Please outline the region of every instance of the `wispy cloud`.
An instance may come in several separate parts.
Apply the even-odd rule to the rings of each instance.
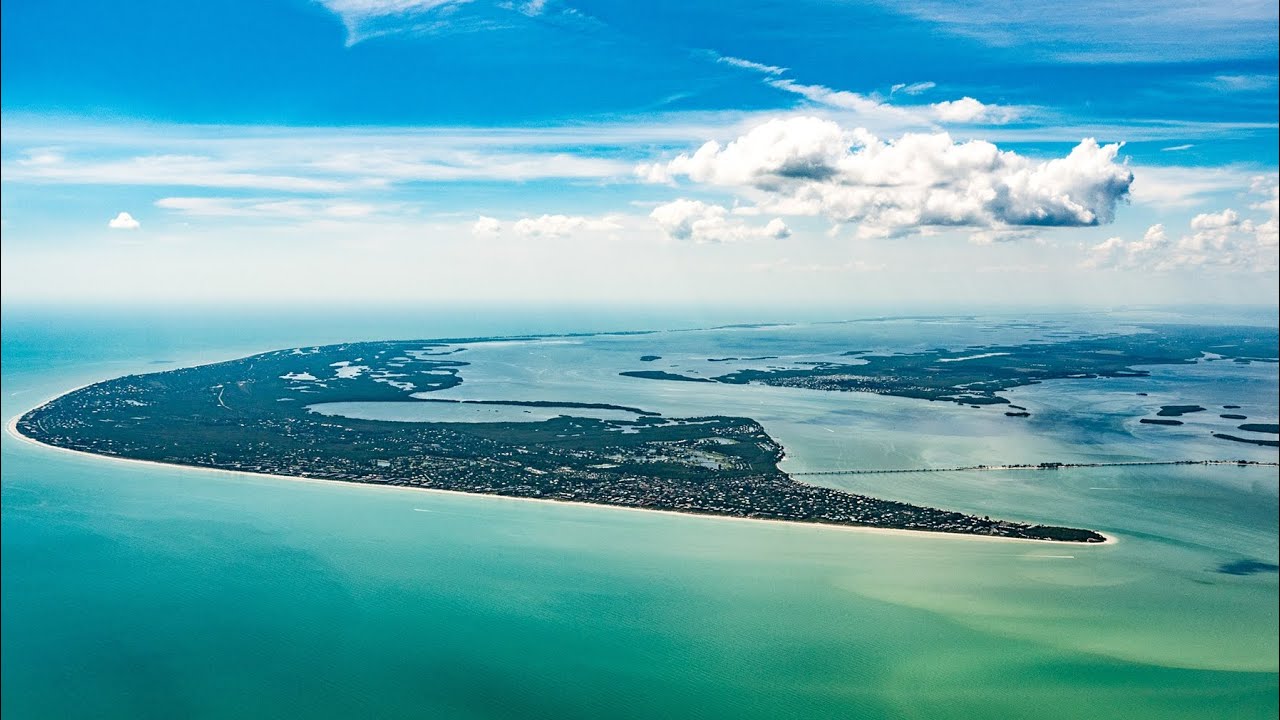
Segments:
[[[798,95],[815,104],[856,114],[861,122],[881,122],[907,127],[932,127],[939,123],[970,124],[1004,124],[1027,114],[1028,108],[988,104],[967,96],[954,100],[943,101],[925,105],[900,105],[889,102],[895,94],[914,96],[935,88],[936,84],[932,82],[903,83],[892,85],[888,100],[876,94],[866,94],[814,84],[804,84],[783,76],[788,69],[738,58],[716,55],[717,61],[762,74],[766,84],[779,90]]]
[[[907,84],[908,83],[899,83],[891,86],[890,95],[898,93],[909,95],[918,95],[928,91],[936,87],[936,83],[929,81],[924,81]]]
[[[325,219],[341,220],[346,219],[363,219],[375,214],[401,211],[404,206],[397,204],[375,204],[366,202],[284,198],[260,198],[254,199],[219,197],[166,197],[155,201],[154,205],[158,208],[193,217],[216,218],[252,218],[294,220]]]
[[[1080,0],[1069,4],[1053,0],[1028,0],[1016,3],[988,0],[957,3],[946,0],[880,0],[889,10],[935,23],[943,29],[998,47],[1018,48],[1022,52],[1066,62],[1102,62],[1220,60],[1227,58],[1275,58],[1277,42],[1277,6],[1273,0],[1240,0],[1227,5],[1191,0],[1167,0],[1158,4],[1137,0]]]
[[[317,0],[317,2],[338,16],[346,29],[348,47],[363,40],[394,32],[440,30],[449,26],[448,19],[460,6],[467,4],[470,0]]]
[[[1140,165],[1134,168],[1135,177],[1130,196],[1135,204],[1167,209],[1195,207],[1223,194],[1234,194],[1251,185],[1252,179],[1258,175],[1258,168],[1239,165],[1213,167]]]
[[[1251,92],[1269,90],[1274,90],[1278,83],[1277,75],[1255,74],[1220,74],[1200,83],[1204,86],[1223,92]]]
[[[888,104],[874,97],[850,91],[836,90],[820,85],[809,85],[798,83],[790,79],[780,78],[768,80],[767,84],[777,89],[798,95],[814,103],[828,107],[851,111],[862,118],[873,119],[917,126],[930,124],[927,119],[909,109]]]
[[[526,19],[554,17],[560,21],[578,25],[593,22],[590,18],[574,8],[554,5],[550,0],[315,0],[341,19],[347,33],[346,45],[350,47],[358,43],[382,36],[405,33],[431,35],[518,29]]]
[[[271,173],[259,164],[249,160],[222,159],[195,155],[141,155],[116,160],[78,159],[63,155],[52,161],[45,154],[4,164],[1,173],[4,181],[55,184],[140,185],[251,189],[297,192],[339,192],[362,187],[369,188],[386,186],[385,179],[371,177],[348,179]]]
[[[717,62],[769,75],[780,75],[786,72],[788,68],[760,63],[735,57],[716,55]]]
[[[78,142],[64,137],[56,150],[44,144],[25,147],[21,133],[13,139],[5,128],[6,155],[0,163],[0,178],[7,183],[155,186],[331,194],[377,190],[413,183],[464,182],[516,182],[544,179],[600,179],[629,176],[634,162],[593,152],[580,141],[569,147],[539,146],[526,137],[524,146],[505,147],[500,139],[478,133],[434,136],[420,131],[394,131],[302,132],[292,136],[273,129],[206,129],[209,135],[148,139],[161,133],[143,131],[136,137],[94,138],[91,132]]]

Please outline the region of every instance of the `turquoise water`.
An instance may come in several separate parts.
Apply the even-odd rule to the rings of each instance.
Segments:
[[[1218,573],[1221,564],[1245,558],[1277,562],[1277,495],[1275,470],[1230,467],[1114,468],[1075,472],[828,477],[824,483],[988,514],[1082,525],[1117,536],[1113,546],[1084,547],[864,532],[219,474],[114,462],[35,447],[3,438],[1,700],[5,717],[529,717],[1134,718],[1275,717],[1277,710],[1277,575]],[[1176,400],[1248,405],[1251,418],[1277,414],[1275,366],[1159,368],[1155,378],[1053,383],[1015,391],[1016,402],[1034,409],[1030,422],[1011,423],[999,412],[873,396],[634,380],[615,375],[656,347],[655,369],[690,371],[710,357],[771,355],[796,344],[796,330],[772,329],[469,346],[463,384],[441,397],[607,402],[673,414],[738,412],[756,417],[787,447],[789,470],[1021,460],[1217,455],[1225,450],[1203,427],[1155,428],[1135,424],[1145,408]],[[342,315],[319,313],[285,317],[205,316],[132,322],[109,316],[5,317],[3,411],[5,420],[58,392],[92,380],[304,344],[347,340],[697,325],[701,316],[598,318],[557,315]],[[868,343],[936,345],[966,335],[963,326],[901,323],[859,332]],[[1275,450],[1229,445],[1227,455],[1274,460]]]

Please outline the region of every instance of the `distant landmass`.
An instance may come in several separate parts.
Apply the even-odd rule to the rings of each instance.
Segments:
[[[623,371],[620,375],[653,380],[739,384],[753,383],[828,391],[861,392],[960,404],[976,408],[995,405],[1007,406],[1006,417],[1023,419],[1032,415],[1023,407],[1010,404],[1003,391],[1053,380],[1108,378],[1142,378],[1151,375],[1143,366],[1192,364],[1203,359],[1228,359],[1241,364],[1256,362],[1275,363],[1280,334],[1275,328],[1246,326],[1148,325],[1135,332],[1076,336],[1054,332],[1052,341],[1039,339],[1016,345],[968,345],[961,349],[934,348],[915,352],[887,352],[862,349],[843,351],[838,356],[858,356],[857,365],[847,361],[799,360],[787,367],[750,368],[711,377],[656,371]],[[1154,418],[1141,418],[1140,424],[1159,426],[1182,426],[1184,421],[1172,419],[1207,410],[1201,405],[1185,403],[1160,406]],[[1223,440],[1272,446],[1274,440],[1243,438],[1225,432],[1212,435]],[[1247,420],[1245,415],[1223,414],[1222,419]],[[764,355],[759,358],[716,358],[711,359],[775,359]],[[1227,404],[1223,409],[1238,409],[1241,405]]]
[[[718,382],[737,384],[751,383],[836,391],[857,391],[975,405],[1009,403],[999,392],[1052,379],[1111,377],[1144,377],[1150,374],[1138,366],[1194,363],[1212,348],[1219,355],[1243,362],[1273,362],[1279,335],[1275,329],[1254,327],[1216,327],[1164,325],[1147,327],[1147,332],[1096,336],[1017,345],[971,346],[962,351],[933,349],[922,352],[870,355],[859,349],[860,364],[829,363],[778,370],[747,369],[711,378]],[[1190,413],[1199,406],[1169,406]]]

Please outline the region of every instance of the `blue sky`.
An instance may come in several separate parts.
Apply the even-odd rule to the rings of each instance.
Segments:
[[[1276,288],[1277,18],[1274,3],[1237,2],[1225,9],[1192,2],[894,2],[451,2],[447,0],[261,0],[254,2],[6,2],[1,6],[0,85],[4,299],[12,300],[313,300],[340,292],[353,300],[627,301],[635,286],[674,302],[830,304],[890,303],[1271,302]]]

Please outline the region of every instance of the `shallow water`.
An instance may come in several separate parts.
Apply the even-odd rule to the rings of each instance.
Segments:
[[[1200,466],[822,477],[824,483],[873,494],[999,516],[1091,527],[1117,537],[1118,543],[1094,547],[865,532],[333,484],[296,482],[113,462],[3,440],[2,712],[11,717],[202,717],[303,715],[321,717],[592,717],[1129,718],[1274,717],[1277,711],[1277,575],[1221,572],[1235,560],[1277,563],[1277,497],[1275,469]],[[931,347],[1031,332],[986,319],[977,333],[959,323],[863,323],[867,331],[825,325],[801,344],[787,327],[467,346],[463,384],[440,397],[613,403],[679,416],[738,413],[756,417],[786,447],[788,471],[1026,461],[1216,455],[1275,460],[1276,451],[1215,440],[1208,416],[1177,429],[1139,425],[1136,419],[1162,403],[1241,404],[1252,419],[1275,420],[1275,366],[1211,364],[1153,369],[1153,378],[1062,381],[1012,391],[1031,418],[1006,418],[1003,412],[868,395],[619,378],[619,369],[730,372],[735,362],[708,363],[706,358],[828,352],[895,344]],[[322,341],[516,332],[495,324],[462,333],[438,320],[386,317],[353,327],[215,323],[194,342],[181,333],[111,333],[110,320],[23,333],[23,323],[4,326],[4,418],[8,419],[56,392],[96,379]]]

